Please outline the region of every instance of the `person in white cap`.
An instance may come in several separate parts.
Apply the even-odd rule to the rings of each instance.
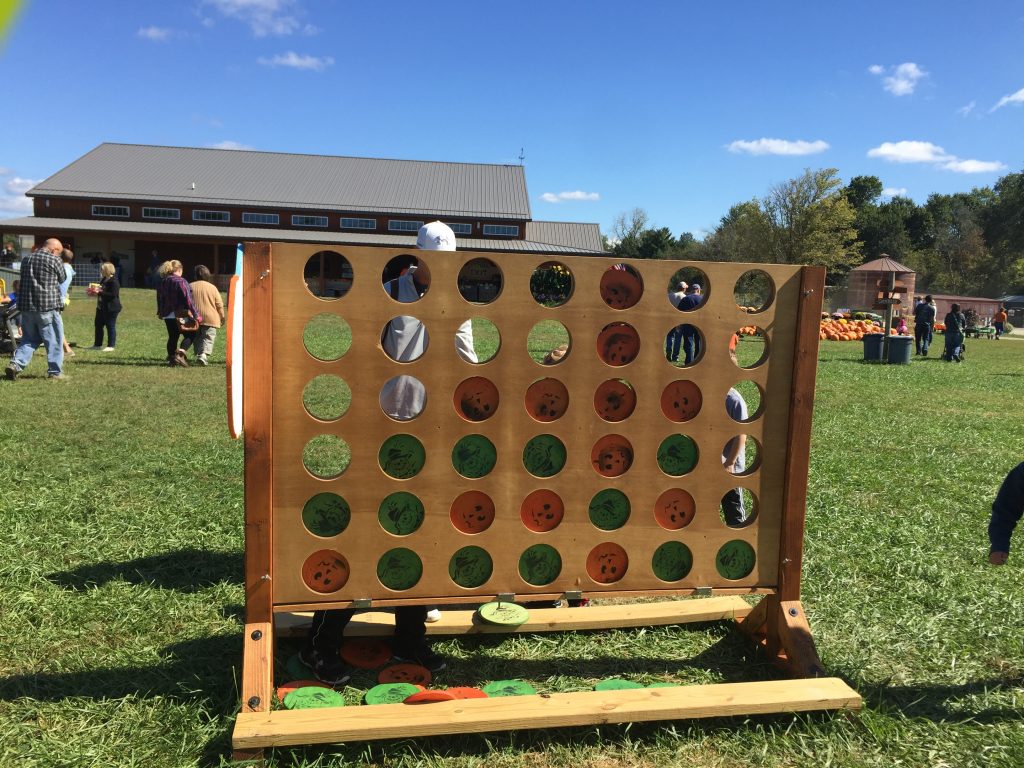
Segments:
[[[670,330],[666,337],[666,356],[669,361],[677,363],[683,337],[682,326],[677,325]],[[684,298],[688,286],[686,282],[680,281],[675,291],[669,290],[668,295],[669,300],[673,307],[678,310],[681,303]]]

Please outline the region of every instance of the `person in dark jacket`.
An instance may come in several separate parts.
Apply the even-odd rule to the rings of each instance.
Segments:
[[[162,279],[157,288],[157,316],[164,320],[168,331],[167,352],[168,365],[188,367],[186,352],[194,343],[199,325],[188,331],[182,329],[178,319],[191,316],[197,323],[202,323],[202,318],[195,305],[189,283],[182,277],[183,265],[179,260],[169,260],[161,265],[158,273]],[[184,339],[178,349],[179,337]]]
[[[112,262],[105,262],[100,266],[101,280],[99,288],[95,294],[97,298],[97,305],[94,323],[94,345],[90,349],[108,352],[115,351],[116,341],[116,320],[122,308],[119,296],[120,292],[120,285],[115,275],[116,267]],[[107,347],[103,346],[103,336],[105,328],[107,333]]]
[[[1004,480],[992,506],[992,513],[988,530],[990,542],[989,562],[994,565],[1003,565],[1008,561],[1011,535],[1024,511],[1024,461],[1011,470]]]
[[[951,310],[945,317],[945,346],[943,359],[949,362],[962,362],[962,350],[966,325],[966,317],[961,313],[959,304],[955,303],[951,305]]]
[[[915,343],[917,355],[927,356],[928,350],[932,336],[932,330],[936,317],[936,312],[932,295],[927,295],[924,300],[917,305],[914,310],[915,326]]]

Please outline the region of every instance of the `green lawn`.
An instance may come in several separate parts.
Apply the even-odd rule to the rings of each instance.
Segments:
[[[677,766],[1024,766],[1024,646],[1021,555],[999,570],[985,565],[990,502],[1004,474],[1023,458],[1024,341],[971,341],[966,364],[952,366],[934,357],[905,366],[864,365],[859,342],[823,342],[814,427],[803,596],[826,668],[850,681],[866,699],[863,713],[764,717],[518,732],[286,750],[269,754],[272,766]],[[208,368],[167,368],[163,363],[165,337],[152,292],[126,289],[116,353],[91,352],[92,303],[79,296],[66,314],[68,334],[81,350],[67,364],[68,382],[47,382],[41,353],[17,382],[0,381],[0,738],[0,766],[215,766],[227,761],[239,692],[242,609],[242,446],[226,435],[222,335]],[[605,676],[690,682],[754,679],[773,675],[723,623],[693,627],[445,641],[437,646],[452,659],[445,680],[471,684],[512,675],[530,680],[542,690],[581,690]],[[336,411],[339,394],[313,390],[308,404]],[[344,692],[353,705],[370,681],[363,674]],[[543,355],[552,340],[542,337],[532,352]],[[296,647],[283,643],[282,659]]]

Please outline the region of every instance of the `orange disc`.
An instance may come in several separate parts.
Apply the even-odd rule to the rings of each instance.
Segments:
[[[521,518],[527,529],[536,532],[546,532],[554,529],[561,523],[564,516],[564,502],[554,491],[542,489],[530,493],[524,500],[521,506]]]
[[[556,379],[546,378],[534,382],[527,390],[525,398],[526,410],[532,418],[540,422],[551,422],[561,417],[565,412],[569,403],[569,394],[565,385]]]
[[[634,411],[637,401],[635,390],[626,382],[620,379],[610,379],[603,382],[597,387],[594,397],[594,406],[599,417],[606,421],[613,422],[619,422],[629,417]]]
[[[302,565],[302,579],[309,588],[319,593],[330,593],[341,589],[347,581],[350,571],[348,563],[343,556],[332,550],[320,550],[309,556]]]
[[[605,327],[599,334],[597,340],[597,352],[600,359],[611,366],[623,366],[631,362],[638,354],[640,347],[640,337],[636,330],[631,326],[625,323],[613,323]]]
[[[340,650],[341,658],[351,666],[362,669],[374,669],[382,666],[390,660],[392,653],[389,643],[377,638],[352,638],[344,641]]]
[[[479,491],[467,491],[456,498],[451,505],[450,518],[453,525],[458,531],[468,534],[475,534],[487,530],[493,522],[495,517],[495,508],[494,503],[489,496]]]
[[[654,513],[657,524],[667,530],[677,530],[683,528],[691,522],[695,514],[695,503],[691,495],[684,489],[674,488],[663,492],[656,501]]]
[[[672,421],[677,423],[687,421],[694,418],[700,410],[702,405],[702,397],[701,390],[694,382],[686,380],[675,380],[666,386],[661,396],[661,408],[665,416]]]
[[[489,698],[488,694],[479,688],[469,687],[454,687],[446,689],[448,693],[452,695],[456,699],[466,699]]]
[[[637,274],[627,269],[610,268],[603,273],[600,283],[600,294],[603,301],[610,307],[614,309],[627,309],[637,304],[643,292],[643,287],[640,279]]]
[[[617,477],[625,473],[631,466],[633,459],[633,450],[629,441],[621,435],[606,435],[598,440],[593,447],[591,455],[592,463],[598,473],[605,477]]]
[[[411,663],[396,663],[384,668],[378,675],[378,683],[410,683],[416,685],[428,685],[432,678],[430,671],[424,667]]]
[[[286,695],[292,691],[304,687],[314,687],[331,688],[327,684],[314,680],[296,680],[281,684],[276,690],[277,697],[279,701],[283,702]]]
[[[483,377],[472,377],[463,381],[456,387],[454,395],[454,408],[464,418],[473,422],[484,421],[494,414],[497,409],[499,401],[499,394],[495,385],[489,380]]]
[[[409,704],[417,704],[444,701],[452,701],[458,698],[447,690],[431,689],[433,690],[424,690],[411,695],[404,699],[404,703]]]
[[[606,584],[617,582],[625,576],[628,566],[628,557],[625,550],[619,545],[612,542],[605,542],[595,547],[588,556],[586,566],[588,574],[595,582]]]

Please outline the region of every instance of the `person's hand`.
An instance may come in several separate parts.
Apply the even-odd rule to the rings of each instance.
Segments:
[[[989,563],[996,566],[1004,565],[1008,560],[1008,552],[996,551],[991,551],[989,557]]]

